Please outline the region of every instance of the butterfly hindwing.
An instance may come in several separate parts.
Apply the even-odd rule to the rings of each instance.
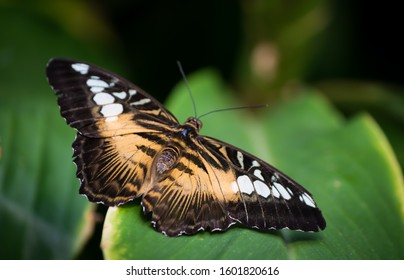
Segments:
[[[140,197],[145,213],[151,213],[152,222],[156,230],[170,236],[195,233],[200,230],[224,230],[236,223],[259,229],[275,229],[286,228],[305,231],[318,231],[325,228],[326,223],[311,194],[296,182],[269,164],[242,150],[216,139],[197,134],[203,124],[196,118],[190,118],[182,125],[178,123],[177,119],[154,98],[133,84],[122,78],[101,68],[82,62],[66,59],[54,59],[47,66],[47,76],[50,84],[56,92],[61,114],[70,126],[77,130],[77,135],[73,144],[74,154],[74,161],[77,166],[77,176],[80,180],[80,193],[87,196],[90,201],[104,204],[108,206],[116,206]]]
[[[202,147],[198,147],[197,143],[187,142],[189,149],[183,149],[177,161],[165,176],[153,176],[155,179],[150,190],[143,198],[142,202],[145,212],[152,212],[152,220],[154,225],[157,230],[169,236],[175,236],[183,234],[192,234],[199,230],[208,229],[212,231],[225,229],[235,222],[229,215],[226,202],[228,195],[222,192],[221,181],[226,174],[222,172],[214,172],[211,165],[198,151]]]
[[[135,134],[129,134],[105,138],[92,138],[84,136],[78,133],[73,145],[74,153],[74,161],[77,166],[77,175],[81,182],[80,193],[86,195],[91,202],[101,202],[108,206],[116,206],[132,200],[142,195],[146,190],[150,180],[148,176],[154,156],[161,150],[162,146],[160,144],[151,141],[141,133]]]

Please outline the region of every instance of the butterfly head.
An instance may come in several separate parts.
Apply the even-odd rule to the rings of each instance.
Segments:
[[[189,135],[197,134],[200,130],[202,127],[202,123],[198,118],[194,117],[189,117],[185,123],[181,126],[182,130],[181,129],[181,134],[183,137],[187,137]]]

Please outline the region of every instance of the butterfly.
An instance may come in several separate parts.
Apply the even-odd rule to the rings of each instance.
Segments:
[[[74,60],[57,58],[49,61],[46,71],[47,79],[56,94],[61,114],[70,126],[78,132],[73,144],[74,158],[80,183],[79,193],[85,195],[89,201],[103,204],[107,206],[118,206],[140,197],[144,214],[151,214],[151,222],[157,231],[171,237],[185,234],[189,235],[201,230],[222,231],[237,223],[251,228],[262,229],[287,229],[316,232],[325,229],[326,223],[312,196],[306,189],[272,166],[247,152],[217,139],[199,134],[202,123],[197,117],[190,117],[182,125],[160,102],[132,83],[117,75],[94,65]]]

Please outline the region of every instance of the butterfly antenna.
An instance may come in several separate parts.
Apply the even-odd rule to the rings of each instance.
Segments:
[[[201,115],[198,119],[202,119],[201,118],[208,115],[212,113],[220,112],[233,110],[248,109],[252,109],[259,108],[268,107],[268,104],[261,104],[259,105],[246,106],[234,107],[226,108],[214,110],[211,111]]]
[[[177,64],[179,68],[180,72],[182,76],[187,89],[190,95],[192,102],[194,110],[195,118],[197,118],[196,104],[192,93],[187,80],[180,61],[177,61]]]

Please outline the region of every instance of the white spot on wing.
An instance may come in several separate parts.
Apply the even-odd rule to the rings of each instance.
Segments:
[[[71,67],[77,72],[78,72],[83,75],[87,74],[89,69],[89,65],[81,63],[74,63],[76,64],[72,64]]]
[[[103,87],[91,87],[90,90],[91,92],[96,93],[102,92],[105,88]]]
[[[270,194],[270,190],[268,186],[264,183],[261,181],[258,180],[254,181],[254,186],[257,193],[261,196],[265,198],[267,198]]]
[[[237,151],[237,158],[241,168],[244,169],[244,158],[243,154],[239,151]]]
[[[112,94],[117,97],[121,99],[125,99],[127,94],[125,94],[127,93],[123,91],[121,92],[113,92]]]
[[[118,120],[118,117],[116,116],[113,116],[105,118],[105,121],[108,122],[113,122]]]
[[[250,179],[247,175],[242,175],[237,178],[237,182],[241,191],[242,192],[246,194],[251,195],[254,190],[253,184]]]
[[[113,96],[109,94],[104,92],[100,92],[100,93],[95,94],[93,98],[94,102],[98,105],[104,105],[113,103],[115,99],[114,98]]]
[[[255,170],[254,170],[253,174],[258,178],[262,180],[263,181],[265,181],[262,175],[261,170],[257,169]]]
[[[113,78],[114,79],[110,82],[109,86],[111,87],[114,87],[119,80],[115,78]]]
[[[92,78],[87,80],[86,84],[90,87],[101,87],[105,88],[109,87],[109,86],[106,82],[102,80],[96,79],[96,77],[92,77]]]
[[[274,187],[272,187],[272,195],[277,198],[280,198],[280,194],[276,188]]]
[[[134,89],[129,89],[129,95],[132,96],[136,94],[138,92]]]
[[[123,112],[123,108],[122,104],[114,103],[112,104],[108,104],[104,106],[102,106],[102,108],[100,112],[104,117],[109,117],[116,116],[122,113]]]
[[[279,180],[279,176],[275,171],[271,178],[271,182],[277,182],[275,181]]]
[[[261,166],[255,159],[252,163],[252,167],[260,167]]]
[[[279,192],[283,198],[287,200],[291,199],[291,196],[290,195],[284,187],[280,184],[276,182],[273,183],[274,186]]]
[[[307,205],[311,207],[316,208],[314,201],[307,193],[303,193],[300,197],[303,202]]]
[[[130,103],[130,105],[134,106],[143,105],[149,103],[151,100],[149,98],[146,98],[139,100],[135,102]]]
[[[231,183],[231,187],[234,193],[237,193],[239,191],[237,183],[234,181]]]

